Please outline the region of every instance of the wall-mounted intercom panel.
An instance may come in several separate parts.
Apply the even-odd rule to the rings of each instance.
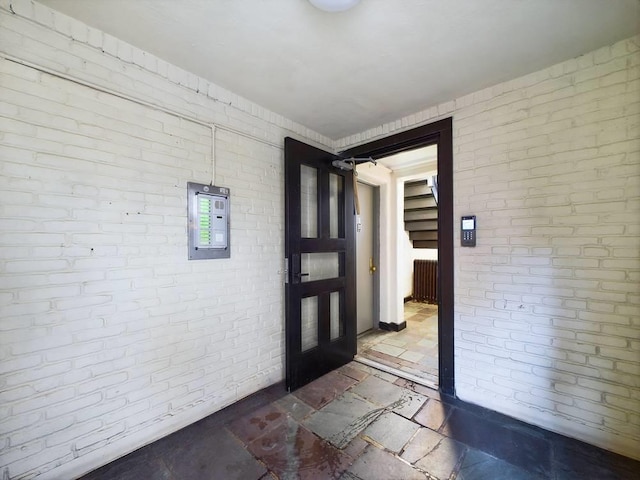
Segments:
[[[471,215],[469,216],[461,216],[461,246],[470,247],[476,247],[476,215]]]
[[[188,182],[188,216],[189,238],[189,253],[188,258],[192,260],[201,259],[230,258],[230,220],[229,189],[215,186]]]

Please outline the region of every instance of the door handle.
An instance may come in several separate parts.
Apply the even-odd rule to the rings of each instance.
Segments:
[[[373,265],[373,259],[374,258],[370,257],[369,266],[369,270],[372,275],[377,271],[377,267]]]
[[[308,273],[298,273],[294,275],[299,278],[311,275]]]

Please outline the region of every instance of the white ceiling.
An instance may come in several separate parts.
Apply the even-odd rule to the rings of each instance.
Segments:
[[[349,12],[325,13],[315,8],[306,0],[38,0],[42,3],[113,35],[267,108],[333,139],[342,138],[500,82],[532,72],[631,36],[640,31],[640,0],[363,0]]]
[[[418,167],[424,170],[427,167],[435,169],[437,164],[437,146],[436,144],[403,152],[386,157],[377,160],[377,162],[383,165],[393,171],[401,175],[403,171]]]

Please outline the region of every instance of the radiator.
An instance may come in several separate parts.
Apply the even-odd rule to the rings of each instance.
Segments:
[[[413,291],[413,299],[417,301],[425,301],[429,303],[437,303],[438,296],[437,285],[437,260],[414,260]]]

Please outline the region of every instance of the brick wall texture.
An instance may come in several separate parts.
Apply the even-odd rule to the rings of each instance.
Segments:
[[[634,37],[520,78],[469,95],[338,141],[336,147],[341,149],[448,116],[453,117],[455,219],[467,214],[477,214],[478,237],[477,248],[461,248],[458,227],[455,232],[455,388],[460,398],[632,457],[640,458],[640,226],[640,37]]]
[[[283,263],[284,207],[282,137],[292,135],[331,150],[451,115],[454,119],[455,215],[478,214],[478,247],[456,250],[456,387],[459,397],[634,457],[640,437],[640,136],[639,131],[640,61],[638,37],[335,142],[98,31],[28,0],[0,0],[0,343],[0,471],[7,479],[70,478],[153,440],[283,378]],[[265,139],[275,147],[223,129],[215,132],[215,183],[231,189],[232,247],[230,260],[187,261],[186,182],[208,183],[213,175],[210,128],[183,116],[230,127]],[[176,116],[30,68],[30,62],[181,113]]]

